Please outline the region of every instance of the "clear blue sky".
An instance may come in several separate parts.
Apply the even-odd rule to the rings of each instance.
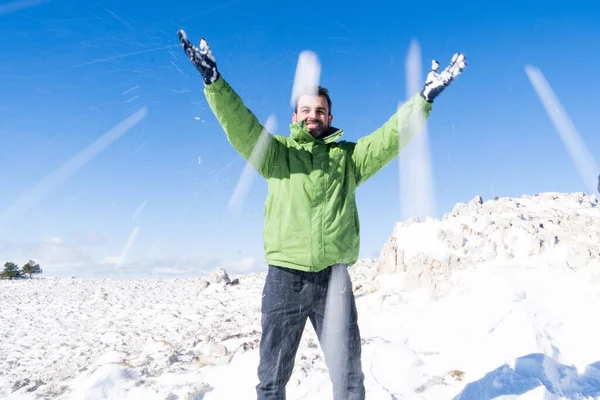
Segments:
[[[443,67],[456,50],[467,54],[469,68],[436,102],[428,124],[433,162],[437,217],[475,196],[517,196],[547,191],[585,191],[585,187],[524,72],[526,63],[540,67],[593,153],[600,145],[597,131],[599,115],[595,95],[600,83],[597,70],[600,59],[600,6],[595,2],[495,2],[485,7],[479,2],[363,2],[307,1],[291,3],[280,1],[256,1],[156,3],[132,1],[71,2],[56,0],[36,3],[18,2],[0,4],[0,80],[0,144],[2,164],[0,171],[0,214],[5,213],[42,180],[128,116],[146,105],[148,116],[20,215],[0,225],[0,261],[24,262],[31,258],[41,263],[47,276],[158,277],[199,276],[224,263],[233,271],[261,270],[263,207],[267,185],[257,177],[240,214],[234,215],[226,207],[246,163],[230,146],[205,101],[200,77],[180,49],[176,33],[182,27],[195,43],[203,35],[209,40],[220,70],[262,122],[273,113],[279,122],[276,133],[287,135],[292,112],[289,101],[298,54],[306,48],[317,52],[322,63],[321,84],[331,89],[335,126],[345,129],[345,140],[356,140],[378,128],[405,98],[404,60],[412,38],[420,41],[424,75],[431,59],[439,59]],[[362,232],[362,257],[376,257],[400,216],[398,162],[393,162],[357,191]],[[122,264],[114,265],[137,226],[138,230]]]

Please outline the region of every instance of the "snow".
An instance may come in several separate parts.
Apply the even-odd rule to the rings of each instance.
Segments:
[[[585,399],[600,398],[600,313],[600,210],[596,198],[582,194],[547,193],[536,196],[459,204],[441,220],[407,221],[397,224],[392,236],[403,256],[399,271],[384,274],[381,269],[387,253],[379,260],[362,260],[350,269],[356,296],[363,347],[363,368],[368,399],[481,399],[502,398],[541,399],[556,398]],[[206,278],[139,280],[84,279],[43,279],[0,281],[0,397],[8,399],[213,399],[254,399],[260,334],[260,302],[265,273],[248,274],[225,279],[221,269]],[[331,399],[331,385],[316,335],[308,323],[288,388],[288,399]],[[432,264],[423,260],[455,260],[460,256],[466,261]],[[539,237],[556,239],[540,246]],[[438,274],[431,273],[434,268],[447,269]]]
[[[237,214],[240,211],[247,197],[255,177],[258,175],[254,166],[261,165],[265,156],[267,149],[270,144],[270,137],[271,133],[276,131],[277,125],[276,115],[272,114],[266,120],[258,140],[252,151],[249,159],[245,166],[241,176],[231,197],[228,205],[230,210]]]
[[[321,66],[319,58],[315,52],[308,50],[304,50],[299,55],[294,80],[290,102],[291,106],[295,108],[297,100],[303,95],[309,95],[316,96],[318,92],[321,70]]]
[[[578,171],[583,182],[588,190],[593,193],[596,189],[596,177],[600,169],[593,156],[580,134],[575,127],[569,116],[551,87],[540,70],[540,69],[527,64],[525,71],[542,104],[565,146],[565,147]]]
[[[399,182],[400,192],[401,218],[405,219],[412,215],[416,216],[421,219],[435,214],[434,183],[428,130],[423,116],[417,113],[411,115],[410,129],[412,138],[402,150],[399,157]],[[408,100],[421,90],[423,83],[421,59],[421,49],[418,41],[413,39],[411,43],[405,60],[406,82],[406,99]],[[398,109],[403,106],[405,102],[400,102]]]
[[[19,198],[2,213],[0,213],[0,228],[5,229],[13,223],[18,220],[17,218],[26,212],[37,203],[41,201],[69,178],[93,159],[129,130],[135,126],[148,115],[148,109],[144,106],[109,130],[96,140],[66,162],[64,164],[47,175],[32,189]]]

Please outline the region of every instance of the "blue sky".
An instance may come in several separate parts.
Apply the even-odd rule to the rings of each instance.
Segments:
[[[0,145],[2,152],[0,214],[5,217],[0,228],[0,260],[22,263],[32,258],[40,262],[48,276],[177,277],[204,275],[218,265],[238,273],[262,270],[262,223],[266,184],[257,177],[240,213],[234,214],[226,207],[246,163],[230,146],[204,99],[201,78],[180,49],[176,33],[181,27],[195,43],[204,35],[213,49],[220,71],[262,121],[275,114],[278,134],[287,135],[292,111],[289,102],[298,53],[307,48],[316,52],[322,62],[321,84],[329,88],[333,102],[334,125],[345,129],[345,140],[356,140],[381,126],[405,98],[404,62],[411,40],[420,42],[424,76],[431,59],[439,59],[443,67],[455,51],[465,52],[470,66],[435,103],[428,125],[435,184],[436,218],[451,210],[456,202],[467,202],[475,196],[518,196],[548,191],[575,192],[586,188],[523,70],[527,63],[540,67],[592,152],[600,147],[595,89],[600,86],[598,74],[600,34],[600,5],[590,2],[506,2],[483,7],[480,2],[383,2],[361,3],[305,1],[300,4],[270,1],[192,2],[155,6],[135,1],[70,2],[57,0],[43,2],[11,2],[0,5],[1,54]],[[361,257],[376,257],[400,216],[398,165],[395,161],[357,190],[362,232]],[[146,106],[147,116],[19,215],[10,213],[38,184],[121,121]]]

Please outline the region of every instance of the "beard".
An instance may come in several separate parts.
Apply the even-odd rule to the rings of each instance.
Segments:
[[[307,129],[311,135],[315,138],[321,138],[325,135],[329,128],[329,126],[325,126],[321,121],[317,120],[306,120],[307,128]],[[308,123],[316,125],[309,128]]]

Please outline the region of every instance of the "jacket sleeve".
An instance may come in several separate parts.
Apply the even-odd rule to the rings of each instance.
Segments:
[[[283,144],[276,140],[272,134],[266,131],[265,127],[261,124],[253,113],[244,105],[242,100],[221,75],[218,80],[209,85],[205,85],[204,92],[210,107],[225,132],[229,142],[240,155],[261,175],[266,178],[270,175],[278,157],[283,153]]]
[[[369,135],[361,138],[357,141],[352,153],[352,159],[355,166],[357,186],[363,183],[392,161],[419,131],[429,116],[432,104],[423,99],[420,95],[416,94],[399,108],[397,112],[381,127]]]

